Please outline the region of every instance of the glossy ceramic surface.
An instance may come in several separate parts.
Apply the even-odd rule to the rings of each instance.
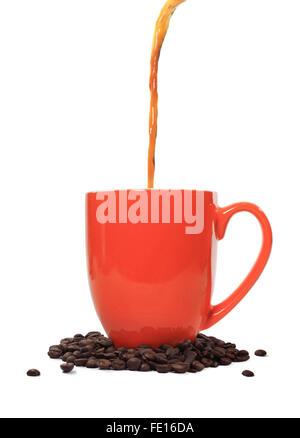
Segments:
[[[200,234],[185,234],[185,223],[108,223],[102,224],[97,221],[96,214],[100,203],[95,192],[86,195],[87,247],[89,281],[95,307],[104,329],[113,340],[116,346],[135,347],[142,344],[148,344],[155,347],[165,343],[174,345],[186,339],[193,340],[199,331],[210,327],[226,315],[245,295],[253,285],[263,270],[270,254],[272,243],[272,234],[270,225],[264,213],[254,204],[240,203],[224,208],[218,207],[215,194],[211,192],[202,192],[204,199],[203,207],[204,227]],[[224,302],[212,307],[211,302],[215,274],[217,241],[223,238],[228,222],[233,215],[241,211],[247,211],[255,215],[260,223],[263,234],[262,248],[255,264],[242,284]],[[121,192],[115,191],[117,200]]]

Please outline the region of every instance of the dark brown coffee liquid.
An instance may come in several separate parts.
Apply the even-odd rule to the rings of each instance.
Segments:
[[[155,151],[157,131],[158,100],[157,81],[158,64],[162,45],[166,35],[169,25],[170,19],[177,7],[186,0],[168,0],[162,9],[156,24],[153,42],[151,57],[150,86],[151,98],[149,120],[149,139],[148,162],[148,188],[153,188],[154,183],[155,161]]]

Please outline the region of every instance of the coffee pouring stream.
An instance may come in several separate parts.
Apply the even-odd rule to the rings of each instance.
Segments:
[[[170,20],[177,7],[186,0],[168,0],[162,9],[156,24],[153,41],[150,66],[150,90],[151,96],[149,120],[149,139],[148,162],[148,188],[153,188],[154,183],[155,161],[155,153],[157,130],[158,102],[158,89],[157,82],[158,64],[161,50],[169,25]]]

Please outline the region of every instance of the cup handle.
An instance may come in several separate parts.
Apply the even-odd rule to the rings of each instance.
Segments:
[[[218,305],[211,305],[206,322],[202,329],[207,329],[216,323],[230,312],[241,300],[248,292],[255,283],[261,274],[269,258],[272,246],[272,232],[270,224],[266,216],[258,206],[250,203],[236,203],[227,207],[221,208],[218,207],[216,211],[216,236],[218,240],[223,239],[228,223],[233,215],[239,212],[248,212],[253,214],[259,222],[261,226],[263,239],[261,249],[258,257],[250,272],[244,280],[234,292],[226,299]]]

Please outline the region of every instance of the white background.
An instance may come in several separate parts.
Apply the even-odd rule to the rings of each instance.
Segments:
[[[239,201],[256,202],[269,217],[274,233],[274,244],[271,259],[259,281],[238,307],[208,332],[250,351],[263,347],[269,353],[267,358],[252,357],[248,362],[187,375],[161,375],[157,373],[110,372],[80,369],[69,375],[62,375],[58,362],[47,357],[47,347],[64,337],[101,328],[90,297],[86,271],[85,248],[84,194],[92,190],[146,187],[149,92],[148,88],[149,60],[155,21],[163,4],[163,0],[0,0],[0,139],[1,143],[0,314],[1,328],[0,415],[11,417],[130,417],[280,417],[299,416],[299,232],[300,60],[300,3],[296,0],[187,0],[174,14],[162,53],[159,72],[159,123],[155,188],[198,188],[218,191],[220,206]],[[260,229],[255,219],[246,213],[232,218],[224,239],[219,245],[217,275],[214,302],[218,302],[233,291],[249,270],[259,250],[261,239]],[[41,378],[28,378],[25,371],[33,367],[41,369]],[[244,368],[253,370],[256,376],[250,380],[240,374]]]

